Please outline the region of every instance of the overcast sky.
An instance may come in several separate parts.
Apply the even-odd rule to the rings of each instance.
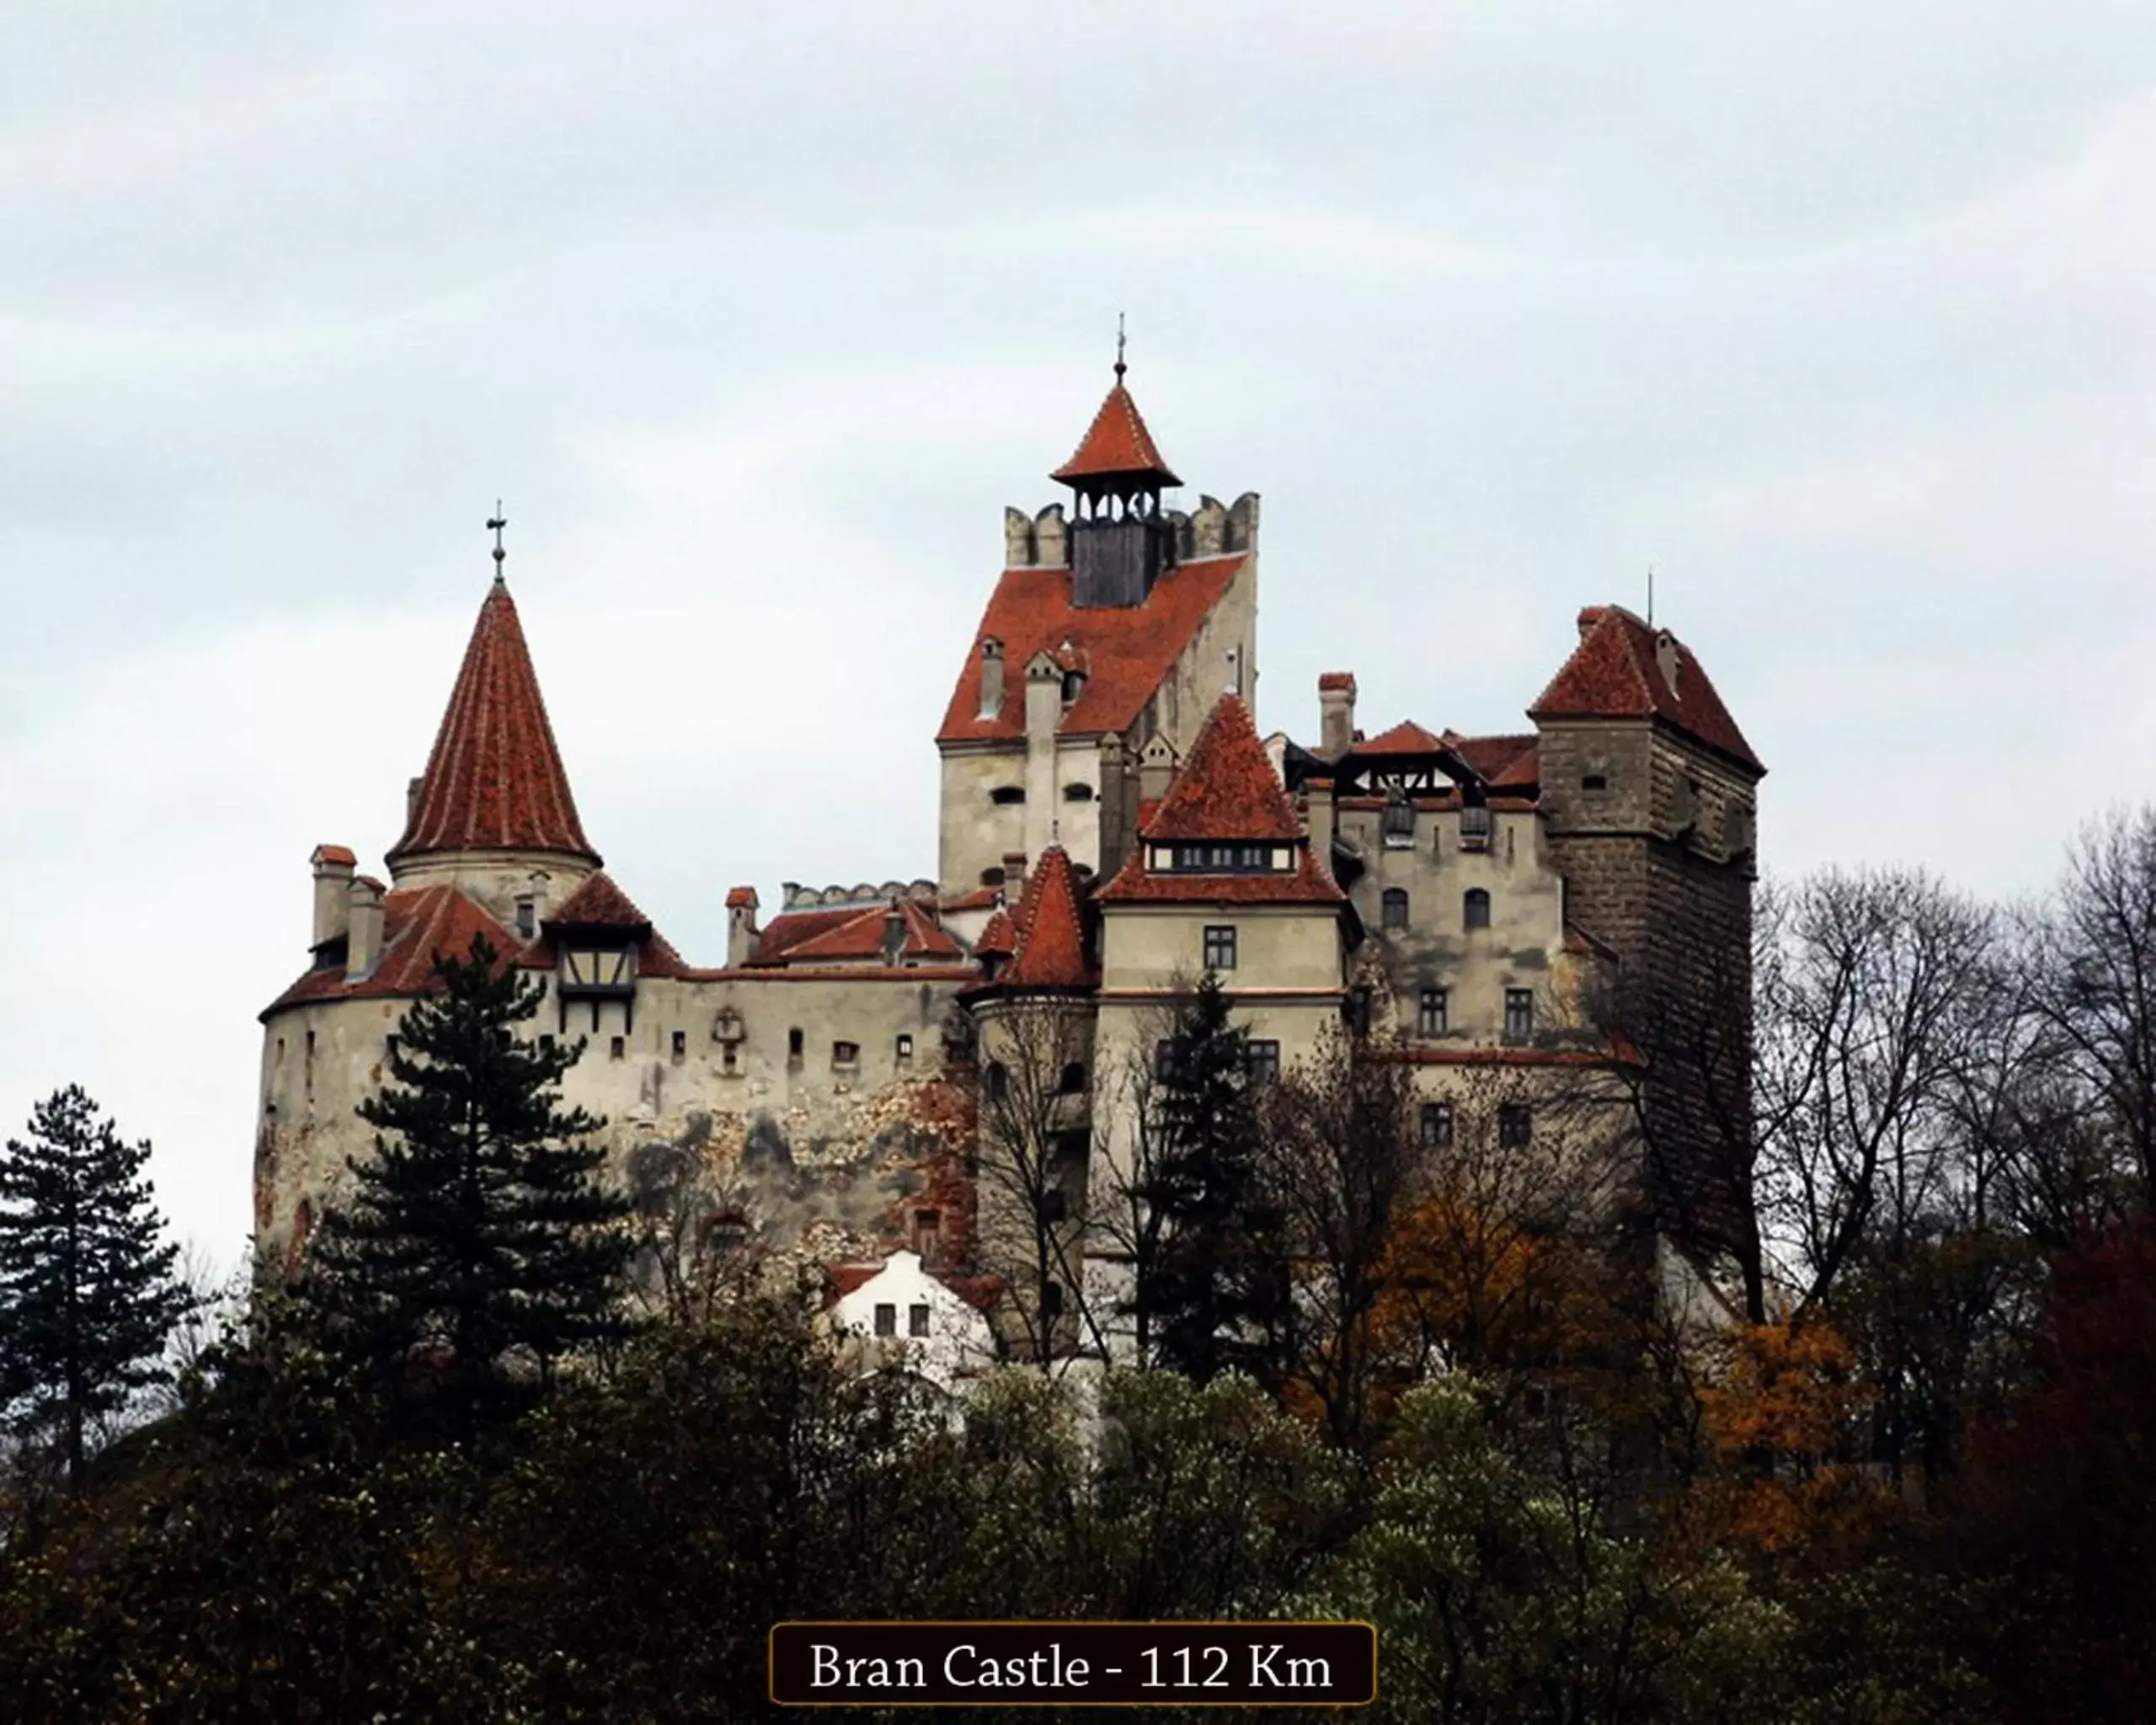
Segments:
[[[1038,509],[1107,383],[1116,312],[1129,314],[1133,387],[1186,494],[1262,493],[1260,724],[1310,734],[1320,670],[1356,671],[1364,724],[1512,729],[1571,645],[1581,604],[1657,597],[1768,763],[1761,841],[1777,873],[1837,859],[1922,862],[1988,895],[2040,890],[2079,818],[2156,790],[2151,372],[2156,326],[2156,8],[2144,0],[1206,4],[355,5],[6,0],[0,19],[0,1130],[71,1080],[156,1144],[159,1198],[186,1236],[236,1258],[246,1231],[262,1007],[305,965],[313,844],[348,842],[376,867],[425,755],[490,572],[483,520],[505,499],[512,580],[587,829],[617,878],[694,961],[723,955],[724,889],[933,873],[935,727],[1001,561],[1002,505]]]

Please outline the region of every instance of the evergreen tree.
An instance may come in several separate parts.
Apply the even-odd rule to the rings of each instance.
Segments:
[[[606,1123],[583,1109],[559,1107],[558,1080],[582,1054],[584,1043],[557,1048],[518,1033],[537,1012],[544,991],[506,965],[482,934],[463,958],[435,954],[434,988],[406,1012],[388,1061],[392,1082],[360,1105],[360,1116],[378,1129],[373,1157],[349,1162],[356,1184],[351,1202],[325,1213],[303,1289],[333,1343],[392,1380],[418,1361],[439,1368],[440,1385],[467,1407],[509,1392],[523,1368],[543,1381],[563,1354],[623,1333],[619,1281],[631,1252],[625,1200],[598,1178],[606,1151],[590,1136]]]
[[[56,1429],[71,1486],[79,1482],[87,1429],[96,1418],[120,1410],[133,1392],[160,1380],[165,1344],[189,1300],[173,1274],[178,1248],[168,1241],[143,1171],[151,1146],[126,1144],[82,1088],[69,1085],[33,1108],[27,1142],[9,1139],[0,1158],[0,1406],[20,1429]]]
[[[1228,1002],[1216,976],[1209,973],[1177,1018],[1151,1095],[1153,1151],[1140,1195],[1157,1226],[1157,1243],[1138,1280],[1134,1298],[1157,1362],[1203,1383],[1225,1370],[1240,1367],[1268,1382],[1275,1375],[1268,1369],[1287,1295],[1286,1277],[1277,1248],[1278,1225],[1262,1188],[1257,1121],[1248,1066],[1247,1030],[1230,1022]]]

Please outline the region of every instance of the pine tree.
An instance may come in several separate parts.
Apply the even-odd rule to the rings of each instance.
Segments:
[[[1276,1247],[1277,1226],[1262,1188],[1257,1114],[1249,1076],[1246,1028],[1230,1023],[1228,1001],[1215,976],[1209,973],[1179,1017],[1152,1095],[1154,1153],[1141,1197],[1158,1224],[1157,1244],[1135,1287],[1135,1302],[1156,1362],[1202,1383],[1232,1367],[1268,1379],[1273,1335],[1278,1329],[1287,1290]]]
[[[97,1418],[120,1411],[135,1391],[162,1380],[163,1348],[190,1297],[173,1274],[177,1257],[142,1172],[152,1146],[125,1142],[82,1087],[68,1086],[32,1109],[27,1142],[9,1139],[0,1158],[0,1407],[20,1429],[55,1429],[71,1486],[80,1481],[87,1431]]]
[[[561,1108],[558,1083],[584,1045],[552,1046],[518,1033],[537,1012],[544,991],[504,964],[483,934],[462,958],[436,954],[433,989],[406,1012],[387,1061],[392,1081],[358,1110],[377,1130],[373,1157],[349,1162],[355,1185],[351,1202],[325,1212],[302,1287],[333,1343],[394,1381],[417,1360],[438,1365],[441,1386],[469,1407],[511,1394],[520,1374],[543,1381],[564,1354],[624,1333],[619,1284],[631,1251],[625,1200],[599,1178],[606,1151],[591,1136],[606,1123],[581,1108]]]

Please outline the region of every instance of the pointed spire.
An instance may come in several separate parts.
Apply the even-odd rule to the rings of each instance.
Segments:
[[[1081,490],[1110,480],[1157,489],[1182,483],[1163,460],[1123,381],[1127,369],[1120,314],[1113,384],[1072,457],[1050,476]]]
[[[405,832],[388,854],[392,864],[420,855],[495,849],[558,852],[596,865],[600,859],[584,835],[512,598],[498,568],[496,578],[483,606],[423,777],[414,787]]]
[[[1293,804],[1257,734],[1248,708],[1238,696],[1222,695],[1202,726],[1173,783],[1143,830],[1146,839],[1296,841],[1302,834]]]
[[[1017,936],[1017,954],[997,980],[1007,987],[1068,988],[1089,986],[1097,979],[1086,963],[1076,880],[1070,859],[1059,845],[1049,846],[1027,875],[1025,890],[1014,919]]]

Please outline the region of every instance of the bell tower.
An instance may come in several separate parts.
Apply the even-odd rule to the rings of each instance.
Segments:
[[[1127,370],[1119,330],[1114,382],[1074,456],[1050,476],[1075,491],[1076,513],[1070,530],[1072,605],[1080,609],[1141,606],[1175,558],[1175,533],[1161,510],[1161,490],[1182,483],[1162,459],[1123,381]]]

